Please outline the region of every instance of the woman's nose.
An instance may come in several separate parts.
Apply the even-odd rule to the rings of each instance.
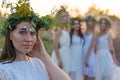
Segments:
[[[30,33],[27,33],[25,37],[25,40],[28,41],[32,41],[32,37]]]

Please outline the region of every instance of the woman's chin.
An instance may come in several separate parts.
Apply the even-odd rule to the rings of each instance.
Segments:
[[[25,53],[26,54],[31,52],[31,48],[30,50],[25,50],[24,54]]]

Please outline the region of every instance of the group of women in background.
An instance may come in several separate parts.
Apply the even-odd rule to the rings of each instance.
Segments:
[[[83,33],[82,30],[82,23],[80,19],[78,18],[74,18],[70,19],[71,24],[72,26],[68,32],[67,26],[61,26],[55,31],[54,36],[54,50],[51,57],[52,57],[53,61],[68,74],[71,78],[71,80],[120,80],[120,65],[116,58],[115,54],[115,50],[114,50],[112,38],[110,28],[111,30],[111,24],[109,20],[105,17],[101,17],[97,22],[96,19],[92,16],[90,15],[85,18],[86,28],[86,29]],[[60,23],[63,24],[64,24],[65,19],[68,19],[62,14],[64,16],[61,16],[63,22]],[[66,12],[63,13],[66,14]],[[97,27],[98,31],[96,29]],[[69,17],[68,15],[67,17]]]

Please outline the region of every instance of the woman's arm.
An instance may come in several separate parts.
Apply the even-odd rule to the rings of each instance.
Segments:
[[[96,41],[94,49],[95,54],[97,54],[97,49],[98,51],[97,45],[97,41]]]
[[[59,45],[60,47],[59,39],[61,35],[61,30],[57,30],[55,33],[54,39],[53,43],[55,52],[58,62],[58,65],[61,69],[62,67],[62,62],[59,52]]]
[[[116,64],[120,64],[119,63],[116,58],[115,52],[113,44],[113,39],[111,33],[109,33],[109,49],[112,55],[113,59]]]
[[[33,56],[38,58],[44,63],[47,70],[50,76],[51,80],[71,80],[68,75],[55,64],[47,53],[41,39],[39,38],[34,47],[32,53]]]
[[[97,32],[94,32],[93,35],[93,37],[90,43],[89,47],[85,56],[85,64],[88,68],[89,67],[88,60],[89,57],[92,49],[94,48],[95,42],[97,38],[98,35]]]
[[[51,79],[54,80],[71,80],[67,74],[61,69],[53,62],[48,54],[46,54],[44,55],[39,57],[45,65],[49,74]]]

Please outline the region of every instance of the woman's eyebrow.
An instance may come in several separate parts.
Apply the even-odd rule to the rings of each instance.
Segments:
[[[27,30],[26,26],[25,28],[20,28],[20,30]]]

